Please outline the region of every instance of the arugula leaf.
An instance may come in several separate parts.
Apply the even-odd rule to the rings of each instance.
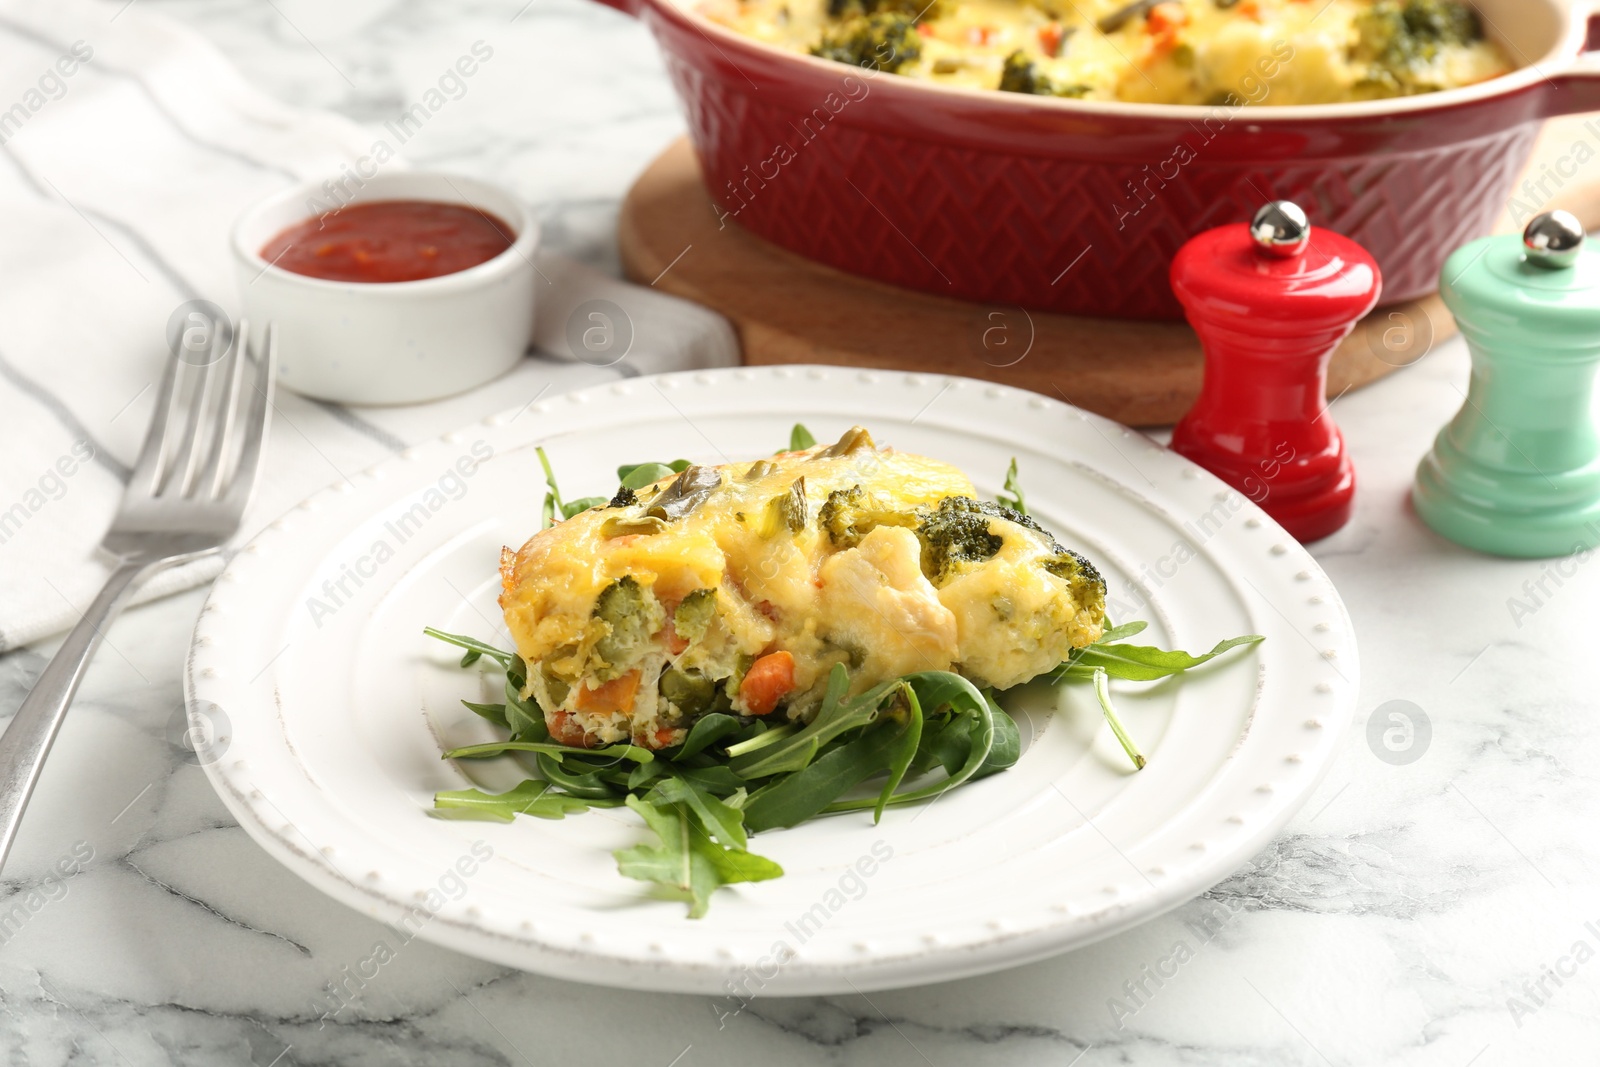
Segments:
[[[903,727],[887,722],[850,741],[832,749],[800,769],[776,779],[771,785],[752,795],[745,807],[745,824],[752,833],[796,825],[829,808],[844,793],[884,769],[902,734]],[[850,802],[848,810],[875,807],[876,799]]]
[[[463,668],[470,666],[481,656],[487,656],[509,670],[519,659],[516,653],[505,651],[468,636],[449,633],[425,626],[423,634],[467,650],[460,663]]]
[[[947,776],[953,775],[966,764],[971,747],[973,729],[979,725],[977,717],[968,712],[934,719],[925,725],[923,741],[909,774],[914,778],[939,767],[943,768]],[[990,693],[985,691],[984,695],[990,703],[994,727],[994,740],[989,754],[973,776],[973,781],[1007,769],[1016,763],[1021,754],[1021,736],[1015,719],[1001,708]]]
[[[1105,718],[1112,731],[1137,770],[1142,770],[1148,764],[1146,759],[1124,728],[1111,702],[1107,672],[1102,668],[1094,668],[1093,681],[1095,693]]]
[[[613,852],[620,875],[657,884],[676,897],[690,902],[690,918],[701,918],[708,908],[710,895],[721,883],[720,874],[709,858],[694,847],[693,833],[686,810],[680,807],[660,808],[629,795],[624,803],[640,815],[659,840],[659,845],[639,844]]]
[[[763,881],[781,877],[784,873],[781,866],[769,858],[743,850],[721,848],[709,843],[702,847],[715,868],[723,884]]]
[[[904,689],[907,705],[907,727],[889,754],[889,773],[874,810],[874,823],[880,822],[887,804],[904,779],[920,745],[924,725],[921,705],[914,690],[909,686]]]
[[[470,710],[492,723],[509,730],[509,725],[506,715],[506,704],[484,704],[463,700],[460,702]]]
[[[735,773],[747,779],[759,778],[803,769],[815,758],[823,745],[849,730],[868,725],[877,717],[879,706],[890,691],[903,684],[902,678],[880,684],[852,699],[843,699],[848,687],[848,673],[842,664],[835,664],[821,705],[811,723],[767,746],[762,746],[761,754],[752,758],[746,746],[736,746],[746,751],[735,754],[731,765]],[[777,728],[748,745],[758,744],[782,728]]]
[[[743,849],[747,847],[747,837],[743,823],[744,815],[742,811],[700,790],[683,778],[670,777],[656,786],[644,799],[658,807],[686,804],[713,839],[723,846]]]
[[[1057,679],[1092,678],[1095,670],[1103,670],[1112,677],[1135,681],[1149,681],[1176,675],[1201,665],[1237,647],[1253,645],[1265,640],[1262,635],[1246,635],[1221,641],[1209,652],[1196,656],[1181,650],[1164,650],[1149,646],[1095,643],[1079,650],[1053,674]]]
[[[442,759],[477,759],[490,758],[515,751],[543,753],[556,756],[584,756],[613,757],[629,760],[635,763],[651,763],[656,757],[651,751],[628,744],[614,745],[596,749],[585,749],[545,742],[506,740],[461,747],[445,752]]]
[[[1148,622],[1141,620],[1135,620],[1124,624],[1107,628],[1096,644],[1107,644],[1140,634],[1148,627]]]
[[[792,428],[788,451],[799,451],[812,448],[817,444],[816,439],[804,424],[796,423]]]
[[[989,693],[984,692],[985,699],[989,702],[994,725],[994,741],[989,754],[972,777],[976,780],[1005,770],[1015,765],[1021,754],[1021,742],[1020,731],[1014,718],[1000,707]]]
[[[522,681],[508,672],[505,689],[506,702],[505,706],[507,723],[514,739],[528,741],[547,741],[549,737],[543,714],[536,704],[521,695]]]
[[[639,814],[657,837],[660,845],[639,844],[614,852],[620,875],[656,884],[672,896],[690,902],[689,917],[698,919],[706,914],[712,893],[723,884],[766,880],[782,876],[782,867],[769,859],[738,849],[727,848],[714,842],[696,822],[692,809],[686,804],[656,805],[631,795],[624,802]]]
[[[591,800],[618,799],[618,789],[608,783],[595,771],[568,771],[562,759],[544,752],[535,752],[535,759],[539,772],[550,783],[575,796]]]
[[[755,719],[731,737],[736,745],[743,745],[764,735],[772,729],[767,723],[760,719]],[[784,727],[793,727],[798,725],[791,723],[784,723]],[[727,752],[733,755],[733,746],[729,746]]]
[[[947,775],[954,774],[966,761],[971,745],[970,728],[973,721],[972,716],[954,715],[925,723],[922,743],[911,773],[913,777],[929,772],[936,766],[942,767]]]
[[[690,465],[686,459],[678,459],[665,464],[652,462],[619,466],[617,472],[621,486],[633,490],[638,490],[671,475],[681,473]]]
[[[547,528],[553,525],[558,511],[564,515],[559,487],[552,467],[542,446],[538,446],[535,450],[546,477],[547,492],[544,498],[542,509],[542,527]]]
[[[435,811],[457,818],[475,818],[506,822],[512,822],[517,814],[524,814],[540,818],[557,819],[588,810],[594,804],[552,790],[549,782],[529,778],[507,793],[490,794],[474,789],[437,792],[434,798]]]
[[[693,723],[685,737],[671,757],[674,761],[682,761],[699,753],[715,742],[739,732],[742,728],[738,717],[718,712],[713,712],[704,715]]]
[[[542,447],[536,447],[536,452],[546,477],[547,492],[542,505],[543,527],[547,528],[554,524],[557,514],[563,519],[569,519],[591,508],[604,505],[609,501],[608,497],[586,497],[571,501],[563,501],[553,469]]]
[[[1012,457],[1005,479],[1002,493],[997,496],[997,502],[1025,516],[1029,514],[1024,495],[1018,475],[1018,466],[1016,458]]]
[[[625,788],[630,791],[643,789],[656,779],[667,773],[668,766],[665,760],[656,760],[649,763],[635,765],[631,770],[625,782]]]
[[[741,756],[772,745],[798,732],[803,727],[797,722],[786,722],[776,726],[770,726],[763,722],[757,721],[735,735],[735,744],[728,746],[725,752],[731,757]]]
[[[968,749],[964,763],[944,780],[896,794],[889,798],[888,803],[898,805],[937,796],[974,778],[990,759],[995,743],[997,732],[994,704],[967,679],[951,672],[929,671],[905,675],[895,683],[911,686],[923,708],[939,708],[947,705],[958,715],[970,717]],[[833,803],[823,810],[831,812],[850,811],[877,806],[875,801],[852,800]]]
[[[712,795],[726,797],[746,789],[748,784],[724,764],[715,764],[704,767],[689,767],[675,766],[674,770],[681,777]]]

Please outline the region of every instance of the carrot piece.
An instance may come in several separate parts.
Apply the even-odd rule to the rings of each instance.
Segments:
[[[1041,49],[1046,56],[1059,58],[1064,37],[1063,26],[1058,22],[1050,22],[1038,30],[1038,37]]]
[[[603,712],[618,711],[625,713],[632,712],[640,682],[640,672],[635,670],[592,688],[586,685],[580,689],[575,703],[578,710],[589,712],[599,711]]]
[[[559,744],[583,748],[590,747],[585,729],[575,721],[571,713],[562,710],[558,710],[547,716],[547,725],[552,739]]]
[[[1155,5],[1148,14],[1145,25],[1146,31],[1158,35],[1183,27],[1188,21],[1188,15],[1182,5],[1174,2],[1166,2]]]
[[[658,751],[670,746],[675,740],[680,739],[687,732],[680,729],[668,727],[659,727],[652,730],[636,729],[632,737],[632,742],[635,746],[653,751]]]
[[[793,656],[788,651],[778,651],[757,658],[739,684],[739,695],[750,715],[763,716],[773,711],[781,698],[792,690],[795,684],[795,665]]]
[[[1156,5],[1147,16],[1144,30],[1151,35],[1151,50],[1153,55],[1163,55],[1173,50],[1179,42],[1179,33],[1188,21],[1188,14],[1181,5],[1173,2],[1167,2]]]

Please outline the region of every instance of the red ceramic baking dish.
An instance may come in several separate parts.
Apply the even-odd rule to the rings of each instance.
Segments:
[[[686,109],[691,136],[711,193],[726,218],[794,252],[858,275],[963,299],[1092,316],[1180,317],[1166,280],[1171,260],[1186,239],[1215,225],[1246,220],[1263,202],[1284,197],[1301,203],[1315,224],[1349,235],[1372,252],[1384,273],[1386,304],[1433,292],[1444,257],[1491,227],[1530,153],[1541,118],[1600,108],[1600,32],[1600,0],[1482,0],[1483,24],[1520,69],[1478,85],[1423,96],[1337,105],[1221,108],[1077,101],[953,87],[845,66],[752,41],[693,12],[693,0],[602,0],[641,18],[653,31]]]

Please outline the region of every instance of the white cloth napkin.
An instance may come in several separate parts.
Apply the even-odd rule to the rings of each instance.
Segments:
[[[339,117],[293,110],[253,91],[220,55],[193,33],[143,9],[68,0],[0,4],[0,430],[0,651],[72,626],[110,571],[96,551],[148,425],[167,349],[166,320],[181,303],[199,296],[237,312],[237,288],[226,240],[233,219],[245,206],[297,180],[329,178],[370,148],[373,134]],[[603,275],[559,256],[544,254],[535,352],[509,375],[471,392],[429,405],[353,409],[281,393],[260,486],[242,531],[246,537],[306,495],[395,451],[533,398],[631,375],[738,363],[738,341],[726,320],[698,306]],[[567,313],[589,299],[608,299],[625,309],[636,333],[630,353],[616,366],[595,366],[574,358],[565,341]],[[163,573],[142,589],[142,600],[209,581],[222,564],[213,558]]]

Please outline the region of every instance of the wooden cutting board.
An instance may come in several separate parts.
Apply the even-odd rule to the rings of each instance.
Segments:
[[[681,138],[652,163],[633,186],[621,207],[618,230],[622,262],[629,278],[715,309],[734,323],[748,364],[819,363],[978,377],[1032,389],[1135,426],[1167,425],[1176,422],[1198,395],[1204,361],[1195,335],[1185,323],[1081,318],[1005,306],[976,304],[885,285],[803,259],[755,236],[732,222],[720,228],[689,143]],[[1341,345],[1330,363],[1328,390],[1331,398],[1415,362],[1457,329],[1437,295],[1378,309]],[[1577,139],[1591,139],[1577,119],[1548,124],[1529,170],[1570,153]],[[1557,190],[1550,206],[1572,209],[1591,229],[1600,224],[1600,186]],[[1509,216],[1503,215],[1500,229],[1512,229]]]

